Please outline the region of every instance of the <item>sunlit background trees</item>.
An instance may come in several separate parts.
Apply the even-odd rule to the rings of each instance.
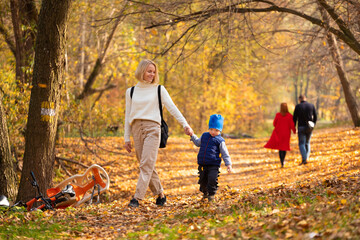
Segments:
[[[83,0],[74,2],[69,22],[66,56],[66,78],[62,88],[62,101],[59,120],[59,133],[63,136],[77,135],[81,132],[92,136],[109,133],[109,130],[117,129],[118,135],[122,134],[124,114],[124,94],[126,89],[136,83],[134,72],[138,62],[143,58],[154,59],[159,64],[161,84],[165,85],[177,105],[198,134],[206,129],[208,116],[214,113],[221,113],[227,119],[223,132],[239,136],[245,133],[252,136],[263,136],[267,134],[271,121],[281,102],[287,102],[292,112],[299,93],[305,93],[310,101],[316,105],[321,120],[325,122],[352,122],[345,100],[341,84],[330,55],[325,30],[292,14],[273,12],[256,12],[236,13],[231,11],[215,14],[211,17],[195,18],[151,27],[171,19],[211,8],[218,9],[231,5],[235,7],[250,8],[254,2],[261,8],[261,1],[251,1],[236,5],[234,1],[124,1],[112,0],[106,1]],[[2,53],[0,57],[0,88],[3,95],[3,102],[7,115],[12,142],[16,142],[24,129],[27,115],[31,84],[31,78],[20,83],[16,78],[16,58],[10,47],[8,38],[14,42],[14,37],[10,3],[1,2],[1,28],[0,47]],[[359,64],[359,56],[340,40],[338,43],[353,92],[358,100],[360,95]],[[275,3],[279,6],[290,8],[317,18],[321,18],[316,1],[280,1]],[[355,34],[359,35],[359,23],[356,19],[356,5],[345,1],[336,5],[338,12],[347,17],[345,21]],[[32,32],[36,32],[36,26],[23,21],[20,25],[23,32],[23,38],[30,38]],[[173,134],[179,133],[180,128],[166,112],[165,116],[168,121]],[[22,68],[31,77],[32,63],[30,53],[29,67]],[[86,83],[91,80],[90,89],[85,89]],[[39,9],[40,1],[32,1]],[[80,97],[83,92],[87,93]]]

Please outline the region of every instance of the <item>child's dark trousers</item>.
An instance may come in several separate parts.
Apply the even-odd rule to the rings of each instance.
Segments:
[[[202,166],[203,165],[199,165],[198,169],[199,171],[199,177],[200,191],[206,195],[211,196],[215,195],[216,192],[218,188],[218,186],[219,166],[208,165]]]

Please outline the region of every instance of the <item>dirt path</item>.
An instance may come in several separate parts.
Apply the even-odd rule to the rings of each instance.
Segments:
[[[123,236],[136,225],[149,220],[179,213],[187,206],[197,204],[201,196],[198,190],[197,179],[197,168],[196,159],[198,148],[192,145],[187,138],[180,138],[170,137],[169,144],[166,149],[160,149],[158,160],[156,166],[163,184],[168,200],[166,207],[160,209],[154,205],[155,198],[148,191],[148,197],[141,203],[141,207],[135,210],[128,208],[127,204],[135,190],[137,180],[138,164],[134,153],[127,154],[121,149],[123,145],[122,138],[106,138],[98,140],[98,144],[107,149],[120,152],[120,155],[103,151],[97,153],[104,161],[93,160],[93,155],[87,154],[85,148],[77,147],[83,143],[69,139],[64,145],[67,150],[72,148],[75,155],[83,162],[89,165],[93,162],[104,166],[110,175],[111,185],[105,204],[77,211],[77,217],[88,223],[86,234],[80,232],[78,237],[93,236],[104,237]],[[221,200],[221,192],[228,186],[238,192],[256,188],[260,190],[307,180],[320,181],[325,178],[343,174],[359,173],[360,165],[360,128],[338,128],[327,130],[316,130],[313,135],[311,143],[312,151],[308,165],[299,166],[300,156],[297,144],[297,139],[294,134],[291,141],[292,151],[287,153],[285,167],[281,169],[278,157],[278,152],[262,148],[267,139],[243,139],[239,140],[225,139],[233,162],[234,173],[221,173],[219,180],[219,193],[217,197]]]
[[[253,188],[266,188],[288,183],[332,175],[359,169],[360,161],[360,129],[346,128],[338,128],[327,130],[318,130],[314,132],[311,142],[311,154],[309,162],[306,166],[298,166],[301,160],[296,135],[292,135],[291,144],[291,151],[287,153],[285,167],[281,169],[278,157],[278,152],[262,148],[268,139],[225,139],[232,159],[234,172],[229,174],[225,172],[224,163],[219,180],[220,188],[228,186],[242,190]],[[196,158],[198,149],[188,139],[170,137],[169,144],[166,149],[160,149],[156,167],[161,178],[166,194],[172,196],[185,193],[192,194],[198,193],[197,176],[197,167]],[[111,190],[111,199],[118,199],[131,196],[135,189],[137,178],[138,165],[134,152],[129,155],[115,156],[116,161],[109,166],[105,166],[112,179]],[[122,146],[121,139],[114,138],[110,140],[116,149]]]

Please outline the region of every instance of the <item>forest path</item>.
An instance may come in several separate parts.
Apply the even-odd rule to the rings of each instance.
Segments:
[[[97,151],[98,156],[107,161],[95,163],[104,166],[110,176],[111,184],[107,199],[104,204],[76,209],[75,213],[76,217],[87,224],[86,231],[77,233],[79,238],[86,238],[90,236],[107,237],[111,238],[124,236],[140,227],[145,228],[141,223],[148,223],[153,220],[180,214],[190,208],[199,207],[201,195],[198,189],[197,178],[197,164],[196,159],[198,148],[187,138],[170,137],[168,146],[164,149],[160,149],[156,167],[161,179],[167,198],[167,203],[165,207],[158,207],[154,204],[155,200],[149,191],[146,199],[140,202],[141,206],[134,209],[126,206],[135,190],[138,173],[138,164],[134,152],[128,154],[122,149],[123,138],[108,138],[97,139],[97,144],[106,149],[120,152],[120,155],[103,151]],[[292,134],[291,143],[291,151],[287,153],[285,167],[281,169],[278,157],[278,152],[262,148],[268,139],[226,139],[226,143],[232,159],[234,173],[226,173],[223,162],[219,182],[219,191],[215,200],[220,204],[226,198],[239,198],[241,194],[248,192],[266,192],[272,189],[310,182],[320,182],[338,176],[347,176],[359,174],[360,164],[360,128],[343,127],[330,129],[316,129],[311,140],[311,155],[308,165],[298,166],[301,159],[297,144],[297,136]],[[84,163],[91,165],[93,156],[86,154],[83,148],[70,146],[78,146],[82,144],[79,140],[68,139],[64,146],[82,159]]]

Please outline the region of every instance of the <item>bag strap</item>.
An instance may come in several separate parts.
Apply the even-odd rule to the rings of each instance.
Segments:
[[[132,98],[134,90],[134,86],[132,86],[130,92],[130,97]]]
[[[159,107],[161,118],[162,122],[163,120],[163,113],[162,109],[161,94],[161,85],[158,85],[158,97]]]

